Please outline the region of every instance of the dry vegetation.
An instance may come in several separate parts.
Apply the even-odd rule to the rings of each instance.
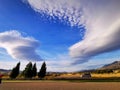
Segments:
[[[116,77],[120,77],[120,73],[105,73],[101,74],[91,73],[92,78],[108,78],[112,77],[110,78]],[[55,76],[51,76],[51,78],[67,78],[65,79],[69,78],[67,79],[74,78],[80,78],[82,75],[82,73],[77,73],[71,74],[73,73],[69,74],[62,74],[57,76],[53,75]]]
[[[25,80],[3,80],[3,82],[0,86],[0,90],[120,90],[120,82],[111,82],[112,80],[109,82],[108,80],[110,79],[103,80],[102,82],[98,82],[101,80],[98,79],[94,80],[95,82],[84,81],[80,80],[80,78],[82,74],[83,73],[68,73],[64,74],[56,74],[48,75],[44,78],[48,80],[30,80],[32,81],[28,80],[27,81]],[[92,78],[110,78],[119,77],[118,79],[120,79],[120,73],[120,72],[113,72],[115,73],[110,73],[98,74],[92,73]],[[57,79],[56,78],[61,80],[59,82],[59,80],[55,81],[47,81],[50,79]],[[3,79],[8,78],[9,78],[8,76],[4,76]],[[74,82],[74,79],[79,79],[75,81]],[[67,80],[62,80],[63,79],[69,79]],[[73,80],[69,80],[72,78]]]
[[[64,74],[54,74],[46,76],[44,79],[48,80],[55,79],[77,79],[81,78],[81,77],[83,73],[68,73]],[[101,74],[91,73],[92,78],[107,78],[120,77],[120,72],[116,72],[112,73],[105,73]],[[2,78],[5,79],[9,79],[9,77],[10,76],[6,75]],[[25,79],[23,77],[19,76],[18,75],[17,79]],[[34,79],[38,79],[37,75]]]
[[[92,74],[92,77],[98,78],[102,78],[113,77],[120,77],[120,73],[113,73],[107,74],[109,73],[105,73],[103,74]]]

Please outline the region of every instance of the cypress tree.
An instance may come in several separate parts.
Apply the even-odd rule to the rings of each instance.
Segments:
[[[44,78],[46,74],[46,63],[44,61],[39,72],[38,73],[38,77],[40,78]]]
[[[21,62],[17,63],[16,67],[13,68],[10,74],[10,78],[14,79],[19,75],[20,69],[20,63]]]
[[[38,74],[37,73],[36,62],[33,66],[32,71],[33,78],[34,77]]]
[[[23,72],[24,77],[27,78],[32,78],[33,74],[32,76],[32,63],[30,61],[26,66],[25,70]]]

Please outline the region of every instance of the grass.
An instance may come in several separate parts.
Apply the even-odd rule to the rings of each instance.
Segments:
[[[98,74],[93,73],[92,76],[92,77],[99,78],[97,77],[102,78],[109,78],[112,77],[110,78],[115,77],[120,77],[120,73],[110,73]]]
[[[76,83],[80,82],[78,83],[85,82],[120,82],[120,78],[118,77],[111,77],[113,78],[110,77],[108,78],[88,78],[90,79],[76,78],[77,79],[73,78],[69,78],[71,79],[65,78],[58,78],[50,80],[38,80],[34,79],[30,80],[22,80],[24,79],[20,80],[17,79],[13,80],[2,80],[3,84],[5,82],[12,82],[12,83],[16,82],[14,83],[19,82],[27,82],[25,83],[30,82],[57,82],[55,81],[60,82],[78,82]]]
[[[18,78],[14,80],[9,79],[7,76],[3,78],[2,82],[4,83],[0,85],[0,90],[120,90],[120,73],[101,74],[94,74],[93,72],[92,77],[93,78],[86,79],[80,78],[81,74],[65,74],[58,76],[49,76],[45,77],[45,79],[43,80],[39,80],[38,78],[30,79],[32,80]]]
[[[59,81],[74,82],[120,82],[120,73],[112,73],[108,74],[108,73],[101,74],[97,74],[93,73],[91,74],[92,76],[93,77],[89,79],[85,79],[81,78],[82,73],[81,75],[81,73],[78,73],[74,74],[62,74],[58,76],[52,76],[54,75],[48,76],[47,75],[44,79],[46,80],[39,80],[38,78],[34,78],[30,80],[29,79],[19,78],[18,78],[15,80],[8,79],[10,78],[7,76],[3,77],[3,82],[40,82],[43,81],[41,82],[45,81],[43,82],[47,81],[51,81],[49,82],[54,81]]]

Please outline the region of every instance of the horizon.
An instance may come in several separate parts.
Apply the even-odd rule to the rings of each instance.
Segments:
[[[120,0],[113,1],[115,0],[100,0],[102,1],[95,0],[91,1],[87,0],[53,0],[51,1],[47,0],[41,1],[43,0],[0,0],[0,13],[1,11],[0,18],[0,69],[12,69],[20,60],[21,66],[20,70],[23,70],[28,62],[36,63],[38,69],[40,68],[42,63],[45,61],[47,65],[47,71],[58,72],[71,72],[84,70],[91,69],[95,69],[103,66],[103,65],[111,63],[115,61],[119,61],[120,59],[120,9],[119,11],[120,5]]]

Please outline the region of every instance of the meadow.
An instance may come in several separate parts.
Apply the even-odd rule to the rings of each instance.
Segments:
[[[67,73],[65,74],[55,74],[48,76],[47,76],[42,80],[37,79],[37,77],[30,80],[26,80],[18,77],[17,79],[13,80],[9,79],[9,77],[8,76],[4,76],[3,79],[2,84],[0,84],[0,90],[120,90],[120,73],[107,73],[101,74],[91,73],[92,77],[93,78],[85,79],[81,78],[82,74],[83,73]]]
[[[84,73],[61,73],[63,74],[53,73],[55,74],[46,75],[43,80],[85,80],[82,78],[82,74]],[[119,73],[117,72],[118,73],[115,72],[113,73],[99,73],[101,74],[95,73],[91,73],[91,77],[92,76],[89,80],[90,80],[93,79],[91,80],[97,79],[95,80],[99,79],[97,80],[104,80],[102,79],[107,80],[111,81],[110,80],[110,79],[113,80],[120,81],[120,71]],[[1,78],[3,78],[3,80],[10,80],[9,75],[5,75]],[[15,79],[18,80],[25,80],[24,77],[19,76]],[[38,76],[35,76],[37,77],[30,79],[33,80],[39,80]]]

